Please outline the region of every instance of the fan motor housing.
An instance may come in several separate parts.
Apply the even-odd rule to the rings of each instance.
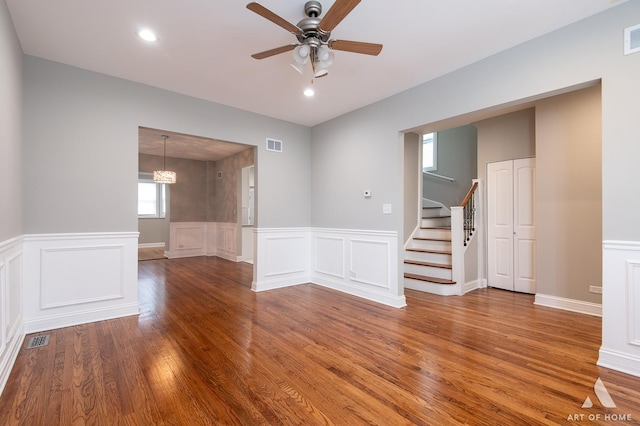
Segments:
[[[322,5],[317,1],[308,1],[305,5],[305,14],[309,17],[319,17],[322,11]]]
[[[319,17],[322,10],[321,2],[315,1],[308,1],[305,5],[305,13],[308,17],[303,19],[298,22],[297,26],[302,30],[302,34],[298,34],[297,38],[300,43],[305,43],[306,40],[308,45],[310,40],[313,45],[313,39],[320,41],[322,43],[326,43],[330,36],[330,32],[322,32],[318,27],[321,21]]]

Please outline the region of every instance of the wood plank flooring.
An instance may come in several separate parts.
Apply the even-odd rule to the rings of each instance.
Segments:
[[[475,291],[463,297],[443,297],[407,290],[408,308],[394,309],[311,284],[259,293],[251,292],[252,266],[214,258],[195,258],[139,262],[140,315],[51,331],[50,345],[34,349],[22,349],[0,400],[0,425],[264,425],[376,425],[457,425],[637,424],[640,419],[640,378],[597,367],[601,319],[533,305],[533,296],[488,289]],[[601,377],[617,408],[604,408],[593,391],[596,378]],[[587,396],[594,402],[592,408],[581,408]]]

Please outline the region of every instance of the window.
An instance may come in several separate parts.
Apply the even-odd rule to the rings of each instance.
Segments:
[[[166,217],[166,185],[153,182],[150,174],[142,174],[141,172],[138,183],[138,218],[162,218]]]
[[[434,133],[423,134],[423,171],[432,171],[437,170],[437,133],[433,132]]]

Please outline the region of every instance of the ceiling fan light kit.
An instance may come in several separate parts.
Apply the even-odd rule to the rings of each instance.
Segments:
[[[323,12],[320,2],[314,0],[306,2],[304,10],[307,17],[302,19],[296,26],[292,24],[256,2],[247,3],[247,8],[295,35],[299,43],[286,45],[251,55],[256,59],[264,59],[282,53],[293,50],[293,58],[292,67],[302,74],[306,63],[311,62],[314,78],[326,76],[329,69],[334,62],[335,56],[333,50],[338,50],[375,56],[381,52],[383,46],[379,44],[330,39],[331,32],[362,0],[337,0],[321,20],[319,16]]]

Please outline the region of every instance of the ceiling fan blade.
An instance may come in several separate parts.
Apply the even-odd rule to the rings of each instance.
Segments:
[[[335,2],[322,19],[318,25],[318,28],[322,31],[327,32],[331,32],[354,8],[359,4],[361,0],[336,0]]]
[[[380,44],[343,40],[330,40],[328,44],[331,49],[350,52],[370,55],[377,56],[381,51],[384,46]]]
[[[251,55],[253,58],[258,59],[263,59],[282,53],[293,50],[297,45],[295,44],[291,44],[287,45],[276,48],[261,52]]]
[[[285,20],[285,19],[277,15],[263,6],[255,2],[250,2],[246,7],[250,10],[267,19],[283,28],[288,31],[292,33],[297,35],[302,34],[302,30],[298,27]]]

